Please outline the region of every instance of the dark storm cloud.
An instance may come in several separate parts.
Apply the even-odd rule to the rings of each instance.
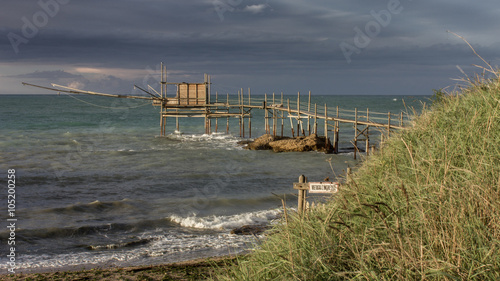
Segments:
[[[177,1],[90,0],[86,1],[53,0],[23,1],[7,0],[4,5],[9,7],[8,12],[3,9],[0,43],[0,61],[13,66],[30,64],[135,69],[146,69],[164,61],[172,72],[172,78],[200,80],[199,76],[204,72],[213,74],[221,84],[255,87],[259,91],[272,91],[276,88],[292,91],[306,87],[324,93],[335,83],[336,93],[374,93],[392,91],[399,93],[410,88],[414,94],[437,87],[446,86],[457,73],[456,64],[465,68],[474,63],[480,63],[464,42],[446,31],[451,30],[467,37],[478,51],[496,65],[500,61],[496,28],[500,25],[496,1],[489,1],[473,4],[466,0],[436,2],[401,0],[374,1],[230,0]],[[17,55],[7,34],[15,34],[23,38],[23,27],[28,20],[33,25],[37,21],[43,24],[32,37],[19,44]],[[357,30],[369,35],[367,27],[372,27],[368,44],[356,45]],[[52,13],[44,23],[41,17],[35,18],[52,2]],[[422,80],[418,88],[406,86],[415,76]],[[340,46],[344,43],[354,47],[349,57]],[[391,5],[398,8],[396,13],[390,13],[390,18],[384,18]],[[396,80],[388,87],[383,78]],[[122,81],[129,84],[136,82],[132,77]],[[374,14],[379,15],[378,28]]]

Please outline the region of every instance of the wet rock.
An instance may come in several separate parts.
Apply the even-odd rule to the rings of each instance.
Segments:
[[[333,151],[333,147],[327,138],[319,136],[315,134],[305,137],[306,136],[301,136],[293,138],[285,137],[274,137],[268,134],[262,136],[249,143],[246,148],[253,150],[272,150],[275,152],[294,152],[317,151],[321,152],[330,153]]]
[[[242,235],[255,235],[263,233],[264,231],[268,229],[268,226],[262,225],[245,225],[231,230],[230,234]]]
[[[248,146],[244,147],[251,150],[269,150],[273,148],[269,145],[269,144],[274,141],[286,139],[289,137],[282,137],[284,138],[279,137],[275,137],[271,135],[267,134],[265,134],[258,138],[257,138],[246,145]]]

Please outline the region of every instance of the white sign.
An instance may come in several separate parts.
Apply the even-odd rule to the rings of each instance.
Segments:
[[[340,185],[338,182],[310,182],[309,185],[309,192],[312,193],[335,193],[337,192]]]

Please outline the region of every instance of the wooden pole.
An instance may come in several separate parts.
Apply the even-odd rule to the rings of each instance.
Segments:
[[[311,110],[311,91],[309,91],[308,106],[308,112],[312,111]],[[310,119],[310,115],[308,115],[308,120],[307,124],[308,128],[308,134],[311,135],[311,130]]]
[[[163,126],[164,122],[163,111],[163,105],[162,108],[160,115],[160,136],[164,136],[164,124]]]
[[[251,131],[251,117],[249,114],[248,118],[248,122],[249,138],[253,137],[250,135],[252,134]],[[251,91],[249,87],[248,89],[248,97],[249,107],[251,104]]]
[[[334,153],[338,153],[338,132],[339,134],[338,127],[338,121],[336,120],[338,119],[339,115],[339,106],[337,106],[336,109],[337,113],[336,117],[337,117],[334,122],[334,126],[333,131],[334,135],[333,136],[333,147]]]
[[[292,137],[295,137],[294,132],[294,128],[293,128],[294,126],[293,125],[292,118],[290,118],[291,129]],[[288,114],[289,116],[291,112],[290,105],[290,99],[287,99],[287,106],[288,110]]]
[[[303,214],[305,210],[306,198],[306,190],[302,189],[299,189],[298,192],[298,212],[299,214]],[[303,175],[302,174],[299,178],[299,183],[306,183],[306,177]]]
[[[390,129],[391,123],[391,114],[389,111],[388,116],[388,132],[387,136],[390,137],[390,131],[391,127]]]
[[[273,136],[276,137],[276,100],[274,95],[274,91],[273,93]]]
[[[354,131],[355,131],[354,138],[354,158],[356,161],[358,148],[357,145],[357,139],[358,131],[357,127],[358,123],[358,111],[356,107],[355,109],[355,114]]]
[[[337,106],[336,109],[336,113],[337,121],[335,121],[335,134],[336,132],[334,143],[335,141],[334,147],[335,153],[338,153],[339,145],[339,141],[340,127],[339,129],[340,122],[338,120],[340,116],[339,113],[339,106]]]
[[[301,130],[300,131],[301,126],[300,111],[300,92],[298,92],[297,95],[297,137],[301,135],[300,134]],[[302,134],[304,134],[303,131],[302,129]]]
[[[314,134],[318,135],[317,134],[317,104],[315,104],[315,108],[314,123],[314,130],[313,128]]]
[[[163,86],[164,78],[164,69],[163,62],[161,62],[161,86],[160,93],[162,100],[164,97],[164,84]]]
[[[240,95],[240,105],[239,103],[240,109],[240,127],[241,137],[244,138],[245,136],[245,132],[244,115],[244,106],[243,108],[244,101],[244,97],[243,88],[241,88]]]
[[[366,131],[366,149],[365,147],[366,156],[369,156],[369,127],[367,124]],[[366,119],[368,123],[369,121],[369,110],[367,107],[367,112]]]
[[[284,113],[285,112],[281,111],[281,137],[283,137],[284,131]],[[281,106],[283,106],[284,99],[283,98],[283,92],[281,92]]]
[[[265,116],[265,128],[266,134],[270,134],[269,127],[269,122],[268,118],[269,118],[268,114],[267,105],[267,93],[265,93],[264,106],[265,114],[264,118]]]
[[[327,105],[325,102],[325,122],[324,126],[325,126],[324,130],[325,140],[328,140],[328,112]]]

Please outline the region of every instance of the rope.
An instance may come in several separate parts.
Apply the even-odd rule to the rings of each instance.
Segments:
[[[103,106],[92,103],[78,98],[73,95],[67,94],[69,93],[64,93],[64,94],[77,100],[83,103],[93,106],[101,108],[110,109],[126,109],[137,108],[145,106],[149,104],[150,104],[150,102],[146,102],[143,104],[137,106],[131,107],[117,107]]]

